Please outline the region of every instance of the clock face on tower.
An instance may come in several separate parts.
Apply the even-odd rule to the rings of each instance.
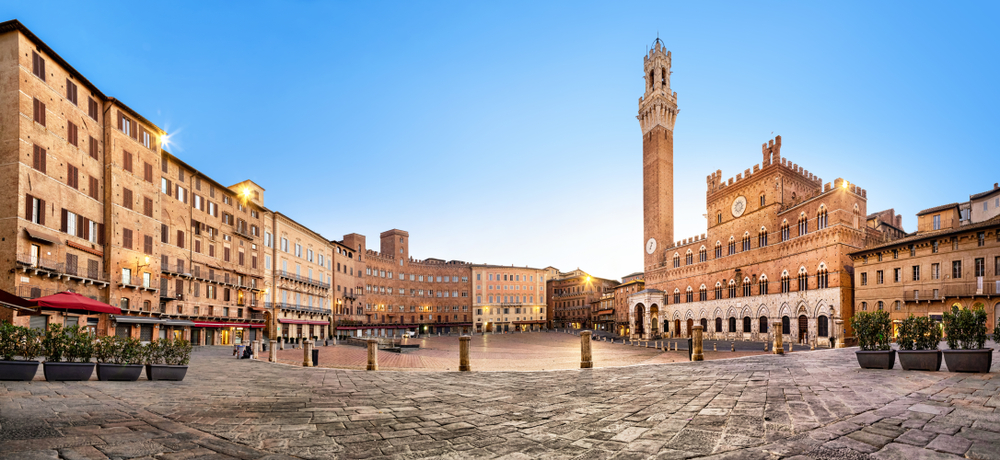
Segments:
[[[738,196],[732,204],[732,213],[733,217],[740,217],[744,213],[746,209],[747,201],[744,196]]]
[[[647,241],[646,246],[646,252],[649,254],[653,254],[656,248],[656,240],[653,238],[651,238]]]

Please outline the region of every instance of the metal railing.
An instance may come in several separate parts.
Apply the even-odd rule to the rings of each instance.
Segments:
[[[17,259],[17,263],[20,265],[52,271],[60,273],[64,273],[64,268],[65,264],[57,261],[58,260],[37,256],[33,256],[29,254],[18,254]]]
[[[330,313],[329,309],[291,304],[292,303],[277,303],[272,304],[278,308],[298,311],[318,313]]]
[[[945,298],[987,296],[996,296],[1000,291],[997,284],[997,280],[984,281],[982,285],[982,289],[979,289],[977,282],[940,284],[937,288],[913,289],[905,289],[903,297],[905,301],[925,301],[944,300]]]
[[[324,289],[330,289],[330,284],[317,280],[305,277],[283,270],[276,270],[278,276],[300,282],[317,286]]]

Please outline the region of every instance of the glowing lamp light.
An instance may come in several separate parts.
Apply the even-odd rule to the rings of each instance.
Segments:
[[[145,263],[148,264],[149,264],[149,260],[150,260],[149,256],[145,256]]]

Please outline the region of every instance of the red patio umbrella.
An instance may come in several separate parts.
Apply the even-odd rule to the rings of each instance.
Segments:
[[[51,295],[37,298],[32,300],[39,308],[46,308],[70,310],[82,310],[99,313],[121,314],[121,309],[89,298],[74,292],[64,291]]]

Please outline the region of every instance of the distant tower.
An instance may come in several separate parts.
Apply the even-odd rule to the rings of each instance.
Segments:
[[[662,261],[662,249],[673,244],[673,133],[676,117],[679,111],[677,104],[677,94],[670,89],[671,53],[666,50],[658,37],[654,46],[644,58],[645,93],[639,100],[638,117],[643,137],[643,183],[645,268]]]

